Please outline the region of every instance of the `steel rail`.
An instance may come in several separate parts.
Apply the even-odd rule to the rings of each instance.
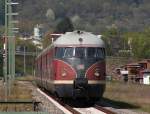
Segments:
[[[96,109],[101,111],[107,114],[116,114],[116,113],[109,110],[101,106],[97,105],[95,105],[94,108],[96,108]]]
[[[59,104],[60,105],[70,112],[70,113],[75,114],[82,114],[74,109],[72,109],[74,108],[64,103],[59,99],[58,98],[51,95],[49,95],[47,91],[43,91],[39,89],[36,89],[41,93],[42,93],[43,96],[47,97],[50,101],[51,102],[52,102],[51,99],[53,100],[53,103],[57,108],[56,103],[58,105]],[[61,110],[59,106],[58,108]],[[62,109],[62,111],[63,111],[63,110]]]

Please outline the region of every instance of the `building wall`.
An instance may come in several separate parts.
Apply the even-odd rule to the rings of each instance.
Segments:
[[[143,79],[143,84],[145,84],[150,85],[150,74],[144,74]]]
[[[147,69],[150,69],[150,62],[147,62]]]

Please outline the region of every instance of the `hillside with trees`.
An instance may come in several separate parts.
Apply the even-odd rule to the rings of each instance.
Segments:
[[[149,9],[150,5],[150,1],[148,0],[81,0],[48,0],[14,0],[12,1],[16,1],[20,3],[18,8],[14,8],[14,10],[19,12],[19,21],[20,21],[19,25],[21,34],[28,35],[32,34],[33,28],[36,24],[43,24],[44,28],[47,30],[51,28],[51,29],[55,30],[57,25],[60,21],[66,17],[70,18],[72,22],[75,29],[81,29],[97,33],[103,32],[105,30],[114,26],[118,27],[119,30],[124,31],[141,31],[150,26],[150,11]],[[0,0],[0,24],[1,26],[4,22],[4,0]]]
[[[44,24],[46,29],[51,28],[55,29],[56,25],[65,17],[69,17],[72,21],[75,29],[82,29],[96,33],[99,33],[105,30],[114,26],[118,27],[119,30],[124,31],[141,31],[148,27],[149,27],[150,23],[150,11],[149,9],[150,5],[150,1],[148,0],[81,0],[30,0],[19,0],[20,4],[21,4],[19,9],[20,19],[20,23],[21,31],[22,33],[26,32],[31,33],[32,31],[33,26],[38,23]]]

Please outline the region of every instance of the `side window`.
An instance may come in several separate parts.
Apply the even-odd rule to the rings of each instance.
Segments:
[[[58,58],[62,58],[64,54],[64,48],[58,47],[56,48],[55,49],[55,56]]]
[[[64,58],[68,58],[73,57],[73,54],[74,48],[70,47],[66,48],[65,49],[64,54]]]
[[[103,48],[103,50],[104,58],[106,56],[105,52],[105,48]]]
[[[104,59],[105,57],[105,53],[103,48],[97,48],[96,55],[97,59],[98,58]]]

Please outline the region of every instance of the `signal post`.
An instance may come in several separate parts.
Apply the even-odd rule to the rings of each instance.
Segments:
[[[11,0],[5,0],[5,35],[4,39],[5,37],[4,48],[4,67],[3,65],[5,84],[5,95],[6,101],[9,94],[10,96],[11,90],[11,83],[13,79],[14,81],[15,73],[15,33],[17,32],[18,28],[14,28],[14,24],[19,21],[17,21],[13,20],[14,16],[16,16],[19,14],[17,13],[13,13],[12,5],[13,6],[18,5],[18,3],[11,2],[13,1]]]

